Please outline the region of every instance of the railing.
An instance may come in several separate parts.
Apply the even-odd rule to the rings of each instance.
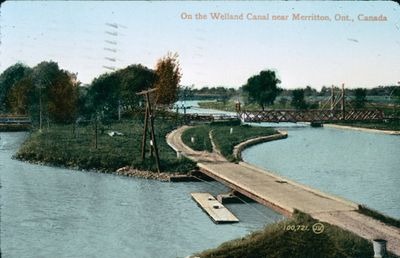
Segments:
[[[25,124],[30,125],[31,123],[31,121],[29,117],[20,115],[14,115],[4,114],[0,114],[0,124],[6,125],[13,124]]]
[[[380,110],[348,110],[344,111],[340,110],[266,110],[262,111],[242,111],[238,113],[240,119],[245,122],[320,122],[329,121],[331,122],[347,120],[348,121],[377,121],[384,120],[385,118],[384,112]]]

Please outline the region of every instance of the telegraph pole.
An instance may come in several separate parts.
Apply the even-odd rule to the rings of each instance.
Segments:
[[[331,90],[331,110],[334,110],[335,106],[335,98],[334,85],[332,85]]]
[[[342,83],[342,90],[341,103],[342,101],[341,105],[342,107],[341,106],[342,110],[342,120],[345,120],[345,94],[344,83]]]
[[[137,95],[141,95],[145,97],[146,102],[145,115],[144,127],[144,131],[142,139],[141,154],[142,161],[146,160],[145,159],[146,146],[146,142],[148,127],[148,123],[150,123],[150,132],[151,140],[150,139],[151,157],[154,149],[154,151],[156,160],[157,169],[160,174],[160,164],[158,150],[155,134],[154,127],[154,118],[152,113],[150,97],[150,93],[152,93],[156,91],[156,89],[150,89],[148,90],[139,92]]]

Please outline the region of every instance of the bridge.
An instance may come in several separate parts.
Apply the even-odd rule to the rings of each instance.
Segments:
[[[288,109],[250,110],[242,110],[240,102],[236,102],[236,116],[232,115],[199,114],[184,114],[189,119],[195,121],[205,121],[237,118],[245,122],[272,122],[276,123],[283,122],[294,122],[292,123],[303,122],[319,123],[328,122],[353,121],[382,121],[387,118],[382,110],[377,108],[361,109],[354,108],[351,101],[347,101],[343,83],[341,92],[337,92],[333,86],[332,87],[331,95],[325,102],[321,104],[319,109],[304,109],[304,110]]]
[[[240,102],[236,103],[236,111],[240,119],[245,122],[295,122],[309,122],[314,123],[348,121],[381,121],[385,119],[385,115],[383,111],[376,108],[372,109],[357,109],[353,107],[350,101],[346,101],[346,97],[345,93],[344,84],[342,84],[341,92],[337,93],[332,85],[331,95],[326,102],[322,104],[320,109],[302,110],[275,109],[271,110],[249,111],[241,110]]]
[[[311,110],[277,110],[248,111],[238,111],[238,116],[242,121],[247,122],[295,122],[328,122],[351,121],[381,121],[385,119],[384,111],[378,109],[370,110],[325,110],[321,109]]]
[[[1,114],[0,115],[0,131],[15,131],[28,130],[31,126],[31,121],[29,117],[22,115]]]
[[[195,151],[183,143],[181,138],[183,131],[190,127],[183,126],[170,133],[167,137],[168,144],[176,151],[190,159],[196,162],[201,172],[234,190],[280,213],[286,216],[291,216],[295,209],[302,211],[323,222],[338,226],[369,240],[380,238],[387,240],[387,249],[396,255],[400,255],[400,229],[386,224],[358,212],[359,206],[358,204],[317,190],[297,183],[241,161],[237,164],[228,161],[214,150],[212,153],[206,152]],[[286,136],[283,134],[272,136],[273,139],[282,138]]]

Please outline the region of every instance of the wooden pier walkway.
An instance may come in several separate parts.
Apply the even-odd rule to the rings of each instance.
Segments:
[[[229,210],[210,194],[208,193],[191,193],[192,198],[196,201],[203,210],[211,217],[214,222],[218,224],[221,223],[234,223],[239,222],[239,219],[232,214]]]
[[[216,153],[212,153],[195,151],[184,144],[181,139],[182,132],[188,128],[188,126],[183,126],[167,135],[167,143],[176,151],[196,162],[202,172],[222,183],[236,191],[287,216],[291,215],[295,209],[309,214],[316,219],[335,225],[347,230],[351,231],[360,236],[370,240],[377,238],[382,238],[388,241],[387,246],[388,250],[397,255],[400,255],[400,229],[386,225],[379,221],[367,216],[361,214],[357,212],[359,205],[353,202],[331,195],[322,192],[289,180],[259,168],[253,166],[244,162],[239,162],[239,164],[232,163]]]

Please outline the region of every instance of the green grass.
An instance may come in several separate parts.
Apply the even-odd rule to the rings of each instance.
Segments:
[[[371,217],[384,223],[395,227],[400,228],[400,220],[396,219],[393,218],[380,213],[380,212],[374,210],[362,205],[360,205],[358,210],[356,211],[367,216]]]
[[[111,172],[121,167],[128,165],[138,169],[156,171],[155,159],[148,159],[144,162],[141,161],[141,142],[143,130],[143,121],[137,119],[133,120],[125,120],[121,122],[115,122],[100,128],[104,128],[103,133],[99,129],[98,140],[98,149],[95,148],[95,133],[93,124],[76,128],[75,133],[73,133],[72,125],[54,125],[40,133],[37,131],[32,133],[16,154],[17,159],[48,164],[58,166],[64,166],[85,169],[93,169],[105,172]],[[166,144],[165,135],[176,127],[175,121],[169,120],[162,120],[156,119],[155,124],[156,138],[160,156],[161,170],[167,172],[180,172],[185,173],[195,168],[195,164],[187,159],[177,160],[175,152]],[[110,131],[119,131],[125,135],[111,137],[106,133]]]
[[[299,212],[295,212],[292,218],[284,221],[267,226],[265,229],[253,233],[243,238],[226,242],[214,249],[207,250],[196,255],[205,258],[250,258],[257,257],[280,258],[322,258],[334,258],[347,257],[358,258],[373,257],[373,250],[372,243],[352,233],[335,226],[324,223],[324,231],[320,234],[315,234],[312,230],[312,225],[318,222],[308,215]],[[308,226],[309,231],[288,231],[283,229],[287,225],[301,225]]]
[[[215,123],[193,127],[185,131],[182,136],[182,139],[184,143],[195,150],[212,152],[212,146],[209,137],[209,131],[212,130],[213,139],[216,146],[221,152],[222,155],[231,161],[235,160],[232,154],[234,146],[251,138],[271,135],[276,133],[276,130],[270,128],[260,127],[254,127],[247,125],[240,125],[235,122],[227,122],[231,124],[229,125],[226,123]],[[190,142],[191,137],[195,137],[195,143]],[[230,132],[231,127],[234,133],[230,134]]]
[[[252,138],[263,136],[268,136],[277,133],[274,129],[262,127],[254,127],[247,125],[241,125],[239,126],[212,126],[212,133],[214,142],[216,146],[220,151],[222,155],[231,161],[234,161],[233,152],[234,147],[241,142],[245,141]],[[233,128],[233,132],[234,133],[230,134],[230,128]]]
[[[201,125],[193,128],[189,128],[188,130],[184,131],[182,135],[182,139],[185,143],[188,146],[194,150],[201,151],[205,151],[212,152],[212,146],[211,142],[209,138],[209,126],[207,125]],[[191,140],[192,136],[195,139],[194,144]]]
[[[351,126],[365,128],[372,129],[385,130],[389,130],[400,131],[400,120],[391,120],[393,121],[383,122],[371,122],[367,121],[361,122],[353,122],[349,121],[343,122],[335,122],[334,124],[342,125],[347,126]]]

